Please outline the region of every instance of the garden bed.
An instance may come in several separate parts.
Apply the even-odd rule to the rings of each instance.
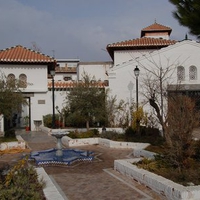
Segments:
[[[138,168],[136,165],[132,164],[132,163],[140,161],[143,158],[134,158],[136,159],[115,160],[114,163],[114,169],[122,174],[130,177],[142,184],[161,194],[169,199],[176,200],[199,200],[200,194],[200,186],[184,186],[176,183],[161,176],[155,174],[143,169]]]
[[[23,140],[21,136],[16,136],[17,141],[9,142],[2,142],[0,145],[0,149],[1,151],[13,149],[26,149],[26,144],[24,140]]]

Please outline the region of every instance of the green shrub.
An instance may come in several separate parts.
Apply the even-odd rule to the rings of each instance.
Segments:
[[[38,181],[38,177],[37,173],[33,167],[34,166],[29,166],[28,163],[27,159],[22,159],[24,160],[19,161],[15,166],[10,169],[5,178],[1,181],[0,186],[0,199],[3,200],[11,199],[13,200],[17,200],[21,199],[26,200],[34,200],[38,199],[43,200],[45,199],[43,192],[44,181]]]
[[[93,137],[99,137],[99,133],[98,129],[91,129],[93,132]]]
[[[124,141],[124,134],[120,134],[114,131],[107,131],[100,134],[101,138],[104,138],[115,141]]]
[[[73,139],[78,138],[77,132],[75,131],[70,131],[68,135],[67,136]]]
[[[43,122],[45,127],[52,128],[52,119],[53,115],[52,114],[48,114],[44,116],[43,117]],[[55,117],[55,128],[62,128],[63,127],[63,123],[60,121],[59,120],[59,114],[56,114]]]
[[[73,139],[78,138],[86,138],[99,137],[99,131],[96,129],[92,129],[90,130],[85,132],[71,131],[68,135],[69,137]]]
[[[125,134],[125,140],[129,142],[137,142],[150,143],[152,145],[162,145],[164,142],[164,138],[161,136],[160,135],[159,130],[155,128],[140,126],[139,133],[138,135],[135,130],[133,128],[129,127],[126,129]]]
[[[195,153],[194,157],[196,160],[200,162],[200,140],[196,141],[194,143],[194,149]]]
[[[14,129],[10,129],[10,130],[5,131],[5,133],[4,137],[7,138],[16,138],[15,130]]]
[[[140,126],[140,131],[142,136],[147,135],[148,136],[159,137],[160,136],[160,132],[159,129],[151,127]]]
[[[128,127],[125,132],[125,140],[128,141],[132,141],[134,136],[135,136],[136,132],[137,131],[132,128],[132,127]]]
[[[51,128],[52,126],[52,114],[48,114],[48,115],[43,116],[43,122],[45,127]]]

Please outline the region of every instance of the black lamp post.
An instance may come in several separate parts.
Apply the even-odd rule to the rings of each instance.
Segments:
[[[55,70],[51,70],[50,72],[52,79],[52,106],[53,110],[52,121],[52,129],[56,128],[55,127],[55,102],[54,87],[54,82]]]
[[[137,110],[136,118],[138,115],[138,79],[140,72],[139,68],[136,66],[134,70],[134,72],[136,79],[136,112]],[[136,120],[137,131],[138,133],[139,123],[138,119],[136,119]]]
[[[136,77],[136,106],[138,112],[138,79],[140,71],[138,67],[136,66],[135,70],[134,68],[134,73]]]

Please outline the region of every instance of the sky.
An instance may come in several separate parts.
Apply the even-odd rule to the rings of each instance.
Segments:
[[[112,61],[105,47],[112,43],[139,38],[142,29],[152,24],[156,21],[158,23],[172,28],[170,39],[179,40],[184,39],[187,33],[189,39],[197,40],[195,36],[190,35],[188,29],[180,25],[177,20],[173,17],[172,12],[176,8],[167,0],[0,0],[0,49],[8,48],[17,45],[21,45],[28,48],[32,48],[35,43],[41,52],[47,55],[55,57],[57,59],[79,59],[83,62],[92,61]]]

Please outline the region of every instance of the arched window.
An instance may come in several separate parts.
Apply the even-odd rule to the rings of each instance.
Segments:
[[[178,81],[184,81],[185,79],[185,70],[183,66],[178,66],[177,69],[177,77]]]
[[[10,86],[15,87],[15,75],[13,74],[9,74],[7,77],[7,82]]]
[[[189,79],[192,80],[196,80],[197,78],[197,70],[196,66],[190,66],[189,71]]]
[[[22,88],[26,88],[27,86],[27,76],[24,74],[20,74],[19,77],[19,86]]]

